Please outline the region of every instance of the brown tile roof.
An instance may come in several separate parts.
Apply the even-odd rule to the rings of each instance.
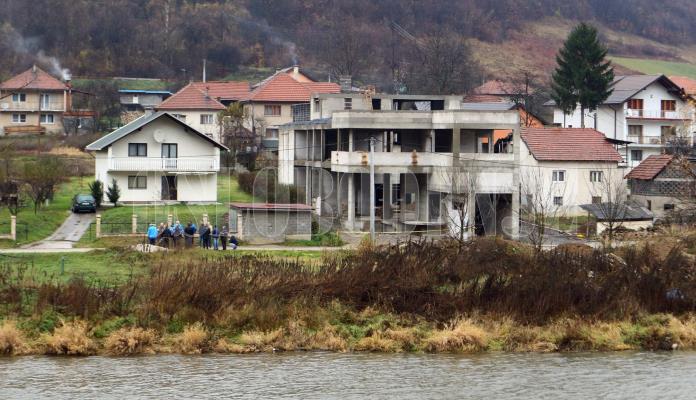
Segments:
[[[673,81],[676,85],[682,88],[687,94],[692,95],[696,95],[696,80],[688,77],[682,76],[670,76],[669,79]]]
[[[246,96],[250,91],[250,83],[243,81],[210,81],[206,82],[192,82],[191,85],[196,88],[204,92],[207,89],[210,96],[216,99],[229,100],[238,100]]]
[[[189,83],[189,84],[161,103],[157,108],[159,110],[180,110],[184,109],[195,110],[220,110],[225,109],[225,106],[213,97],[210,93],[206,96],[204,90],[198,89],[194,83]]]
[[[618,162],[622,161],[622,157],[602,133],[596,130],[587,128],[522,128],[521,137],[536,160],[543,161],[599,161]]]
[[[340,87],[338,84],[329,82],[299,82],[285,73],[277,73],[258,86],[246,97],[241,100],[246,101],[252,101],[256,102],[260,101],[273,102],[309,102],[311,98],[312,93],[340,93]]]
[[[650,155],[628,173],[625,177],[627,179],[632,179],[651,180],[657,175],[672,161],[673,157],[672,155]]]
[[[506,99],[502,96],[486,94],[469,94],[464,97],[463,101],[467,103],[489,103],[502,102],[506,102]]]
[[[43,90],[66,90],[67,86],[63,82],[37,67],[33,67],[5,81],[0,84],[0,90],[34,89]]]

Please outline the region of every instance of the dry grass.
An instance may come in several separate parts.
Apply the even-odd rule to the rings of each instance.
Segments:
[[[251,331],[245,332],[240,335],[238,340],[242,344],[250,347],[257,351],[269,351],[274,349],[273,344],[277,343],[284,336],[284,329],[280,328],[270,331]]]
[[[89,157],[89,155],[77,148],[68,146],[58,146],[52,148],[49,152],[49,154],[56,155],[75,157]]]
[[[358,351],[385,352],[398,352],[402,351],[402,346],[396,341],[385,336],[379,332],[375,332],[373,335],[362,338],[355,345],[354,349]]]
[[[696,348],[696,318],[692,315],[680,320],[672,316],[671,315],[668,323],[669,329],[673,334],[673,337],[680,348],[687,348],[692,349]]]
[[[61,326],[55,329],[53,333],[42,336],[42,340],[46,354],[63,355],[74,355],[83,356],[95,354],[97,349],[96,343],[88,335],[88,327],[86,322],[77,320],[72,322],[63,322]]]
[[[153,346],[156,342],[157,336],[154,330],[147,330],[136,327],[130,328],[122,328],[110,334],[106,339],[104,344],[105,349],[109,354],[116,355],[154,354]]]
[[[7,320],[0,325],[0,355],[17,355],[22,354],[27,351],[26,339],[21,331],[17,327],[15,322]]]
[[[197,322],[196,323],[186,326],[183,332],[176,337],[174,343],[177,351],[183,354],[200,354],[208,350],[209,342],[209,335],[207,330],[201,323]]]
[[[472,321],[467,319],[461,319],[452,322],[448,326],[441,330],[436,330],[423,340],[425,350],[429,352],[474,352],[486,350],[488,343],[488,334],[479,326]]]
[[[256,351],[251,347],[238,344],[230,342],[225,338],[220,338],[213,347],[213,350],[218,353],[228,354],[226,353],[242,354]]]
[[[336,328],[328,324],[327,324],[311,338],[308,343],[308,348],[311,349],[343,352],[348,350],[348,343],[346,339],[342,337],[337,333]]]

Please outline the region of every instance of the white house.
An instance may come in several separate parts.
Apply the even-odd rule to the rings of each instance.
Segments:
[[[523,207],[534,202],[538,210],[543,208],[545,212],[552,212],[558,216],[572,216],[585,214],[580,205],[594,203],[605,202],[616,193],[625,194],[625,183],[623,179],[626,168],[618,166],[623,158],[608,139],[600,132],[594,129],[568,128],[523,128],[521,133],[522,145],[520,160],[520,181]]]
[[[461,227],[454,211],[466,210],[469,230],[475,224],[479,233],[518,236],[519,180],[519,112],[506,103],[464,104],[461,96],[423,95],[398,95],[350,93],[329,93],[313,95],[307,117],[279,127],[279,182],[285,184],[292,184],[305,193],[304,203],[312,205],[324,216],[333,216],[350,230],[361,231],[369,229],[370,214],[374,203],[377,229],[381,231],[456,231]],[[370,182],[369,152],[370,142],[374,143],[374,182]]]
[[[629,168],[633,168],[649,155],[662,153],[664,145],[676,134],[689,138],[690,143],[694,132],[692,124],[694,117],[693,107],[689,103],[690,98],[681,87],[664,75],[628,75],[626,76],[616,76],[611,85],[613,91],[607,100],[594,111],[585,110],[585,126],[595,129],[605,134],[608,139],[631,142],[621,152]],[[581,115],[579,107],[570,114],[565,114],[551,101],[546,104],[554,107],[554,125],[566,128],[581,127]]]
[[[121,202],[155,202],[166,201],[217,202],[217,176],[220,166],[220,150],[227,151],[226,147],[172,115],[164,112],[157,112],[141,117],[88,145],[86,150],[95,152],[95,178],[103,182],[106,188],[115,179],[121,189]]]

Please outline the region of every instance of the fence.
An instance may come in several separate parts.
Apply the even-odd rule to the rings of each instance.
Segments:
[[[16,220],[16,216],[10,216],[10,222],[0,223],[0,239],[19,240],[28,240],[28,223],[18,223]]]
[[[131,222],[102,222],[101,215],[97,214],[95,222],[90,223],[87,231],[88,237],[91,240],[106,236],[126,236],[145,235],[147,229],[151,223],[158,225],[157,221],[145,221],[139,222],[138,216],[134,214],[131,217]],[[174,222],[174,218],[172,214],[167,215],[167,224],[170,225]],[[209,220],[208,214],[203,214],[201,222],[206,224]]]

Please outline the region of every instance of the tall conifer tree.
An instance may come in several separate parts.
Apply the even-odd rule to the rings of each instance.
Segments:
[[[582,22],[572,30],[558,54],[556,60],[558,65],[552,76],[552,98],[564,113],[569,114],[579,105],[581,113],[581,127],[585,127],[584,116],[585,110],[594,111],[598,105],[607,99],[612,91],[610,85],[614,78],[613,68],[610,62],[606,60],[607,48],[599,42],[596,28]]]

